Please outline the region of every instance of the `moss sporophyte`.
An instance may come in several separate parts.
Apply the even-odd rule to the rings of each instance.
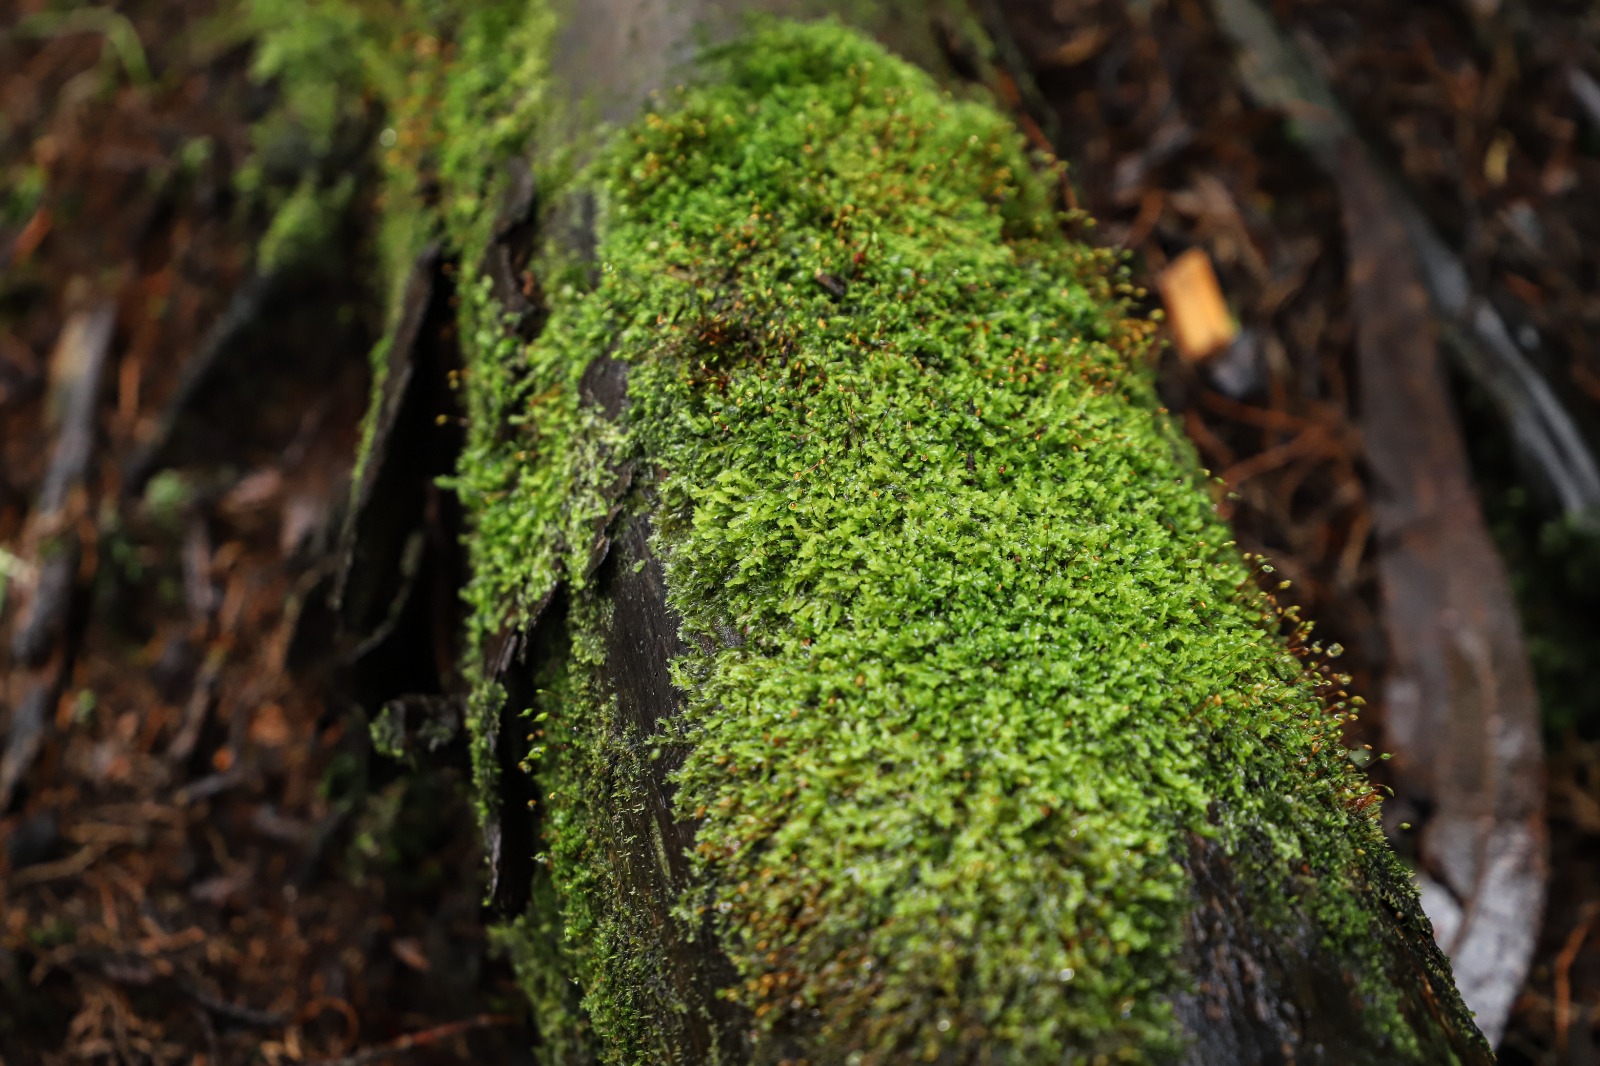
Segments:
[[[459,175],[442,166],[445,238],[458,245],[469,441],[453,483],[471,515],[473,641],[525,624],[561,585],[568,636],[534,679],[532,774],[543,837],[530,912],[510,930],[550,1060],[682,1061],[658,1020],[700,1011],[668,970],[666,939],[704,939],[729,962],[720,1002],[756,1042],[820,1062],[1163,1060],[1183,1046],[1172,1008],[1191,887],[1182,861],[1197,838],[1238,854],[1240,889],[1285,912],[1312,916],[1361,984],[1374,1036],[1405,1060],[1412,1045],[1373,947],[1376,906],[1322,887],[1363,885],[1403,901],[1410,893],[1337,742],[1337,717],[1278,636],[1279,615],[1233,547],[1189,447],[1160,412],[1144,352],[1152,328],[1126,311],[1127,283],[1114,257],[1066,239],[1046,183],[1005,116],[941,92],[927,76],[839,26],[776,25],[710,60],[703,83],[664,96],[574,176],[541,175],[548,205],[581,196],[594,205],[594,271],[553,238],[536,260],[550,318],[536,341],[517,340],[475,265],[489,229],[479,181],[508,141],[506,117],[439,105]],[[633,517],[647,523],[685,648],[670,664],[680,711],[645,731],[623,715],[603,673],[610,613],[592,568],[596,531]],[[659,765],[673,766],[667,803],[693,840],[665,908],[644,907],[617,856],[667,852],[661,839],[638,841],[619,811],[642,809]],[[539,64],[505,59],[489,16],[476,46],[470,19],[459,51],[479,55],[495,101],[538,99]],[[493,806],[499,689],[485,672],[474,703],[481,786]],[[585,400],[584,372],[602,358],[627,365],[627,402],[617,414]],[[475,129],[498,139],[473,162]]]

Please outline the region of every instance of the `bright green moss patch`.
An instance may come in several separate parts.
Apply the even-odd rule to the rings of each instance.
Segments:
[[[540,2],[319,0],[309,37],[280,0],[247,0],[268,39],[262,69],[303,82],[326,62],[341,99],[327,109],[299,83],[286,96],[322,144],[359,84],[381,107],[378,253],[396,321],[407,271],[430,242],[452,263],[468,439],[454,480],[471,520],[468,647],[482,650],[559,595],[527,697],[541,844],[529,912],[500,931],[522,974],[550,1063],[715,1061],[720,1047],[742,1062],[1159,1061],[1181,1048],[1171,998],[1186,988],[1180,956],[1193,889],[1181,864],[1198,833],[1227,851],[1247,907],[1299,935],[1309,926],[1354,977],[1370,1029],[1351,1041],[1421,1060],[1383,960],[1383,905],[1415,913],[1411,890],[1374,827],[1368,791],[1341,756],[1339,717],[1278,636],[1279,618],[1232,547],[1187,445],[1160,412],[1142,350],[1149,325],[1127,319],[1115,258],[1065,240],[1047,188],[1006,117],[949,98],[918,72],[838,26],[777,26],[717,55],[702,86],[669,96],[574,178],[553,146],[541,146],[539,288],[550,319],[532,345],[516,339],[480,270],[513,156],[527,155],[552,100],[545,64],[555,24]],[[607,671],[614,620],[594,568],[603,531],[647,516],[687,650],[672,666],[684,713],[652,733],[625,719]],[[512,707],[500,682],[471,666],[473,755],[486,821],[503,817],[496,740]],[[585,371],[605,356],[629,365],[628,406],[617,420],[583,401]],[[680,822],[698,827],[687,866],[640,812],[664,775]],[[705,1003],[685,958],[720,961],[732,964],[725,1003]],[[593,203],[596,264],[572,236]],[[644,564],[613,546],[610,568]]]
[[[1412,1050],[1375,957],[1372,901],[1318,888],[1369,883],[1409,899],[1337,742],[1338,722],[1276,636],[1277,616],[1232,547],[1186,444],[1158,409],[1135,323],[1124,322],[1113,261],[1063,238],[1043,184],[1006,118],[939,93],[925,76],[840,28],[778,27],[723,55],[708,86],[679,94],[629,130],[582,180],[598,197],[600,282],[595,290],[554,278],[549,328],[527,348],[504,339],[487,292],[469,284],[471,441],[457,484],[474,518],[474,633],[479,640],[527,614],[560,581],[571,589],[572,664],[535,701],[544,733],[529,763],[545,798],[542,898],[559,901],[563,934],[558,950],[528,950],[530,987],[552,1010],[543,1021],[616,1061],[663,1061],[658,1019],[696,1009],[673,992],[662,943],[617,856],[639,845],[616,819],[662,756],[684,757],[675,799],[679,818],[698,823],[692,883],[675,902],[684,931],[709,920],[739,974],[728,994],[754,1026],[810,1049],[815,1061],[888,1062],[977,1051],[1004,1062],[1159,1059],[1181,1046],[1170,1007],[1190,890],[1179,862],[1197,832],[1271,856],[1239,876],[1285,913],[1311,912],[1368,990],[1373,1043]],[[665,737],[624,730],[601,675],[606,618],[585,574],[619,463],[636,461],[632,508],[649,511],[688,651],[673,666],[687,710]],[[584,369],[606,353],[630,364],[629,407],[620,425],[579,402]],[[543,966],[567,967],[583,990],[581,1023],[560,995]]]

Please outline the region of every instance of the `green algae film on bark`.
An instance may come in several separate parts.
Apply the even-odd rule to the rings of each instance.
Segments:
[[[677,94],[627,130],[578,183],[597,206],[599,284],[557,291],[547,331],[527,349],[493,335],[494,302],[479,292],[477,372],[500,383],[494,418],[464,460],[458,484],[476,519],[474,601],[480,637],[564,585],[570,649],[530,700],[542,734],[528,764],[543,796],[540,898],[556,902],[561,918],[522,938],[532,985],[556,989],[563,969],[583,991],[545,1020],[581,1055],[616,1061],[730,1059],[830,1061],[1070,1061],[1182,1059],[1196,1029],[1195,868],[1226,864],[1234,897],[1276,921],[1298,948],[1266,969],[1340,974],[1299,1010],[1347,1020],[1322,1061],[1472,1061],[1481,1050],[1425,930],[1397,933],[1393,913],[1414,914],[1413,894],[1360,801],[1367,791],[1339,753],[1336,718],[1276,635],[1277,617],[1232,549],[1186,446],[1161,416],[1107,257],[1067,242],[1015,134],[997,113],[941,95],[923,75],[839,28],[779,28],[726,56],[705,86]],[[659,565],[672,618],[671,688],[643,713],[617,678],[618,587]],[[584,380],[600,359],[625,365],[627,405],[608,413]],[[620,521],[641,545],[594,565]],[[1437,1018],[1394,982],[1422,975]],[[1280,1021],[1287,1042],[1318,1028],[1304,1016]]]
[[[469,437],[453,483],[472,519],[471,645],[522,648],[476,673],[474,754],[490,825],[512,817],[510,780],[528,778],[540,841],[527,911],[501,934],[522,967],[549,1061],[1277,1061],[1483,1061],[1405,877],[1358,806],[1366,790],[1338,755],[1337,721],[1275,634],[1277,622],[1217,523],[1188,449],[1161,417],[1108,258],[1062,240],[1043,185],[1002,116],[943,96],[926,77],[838,26],[776,28],[723,55],[702,87],[665,97],[575,178],[545,144],[537,279],[550,320],[532,345],[519,338],[485,268],[508,159],[527,151],[553,91],[546,59],[557,23],[541,5],[481,0],[447,15],[418,2],[383,20],[359,4],[325,0],[399,133],[385,157],[383,253],[396,292],[409,258],[432,240],[455,262]]]

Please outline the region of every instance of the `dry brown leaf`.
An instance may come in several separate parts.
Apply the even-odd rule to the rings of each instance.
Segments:
[[[1201,248],[1191,248],[1180,255],[1159,275],[1157,280],[1175,345],[1185,361],[1203,361],[1233,342],[1237,332],[1237,326],[1227,306],[1208,256]]]

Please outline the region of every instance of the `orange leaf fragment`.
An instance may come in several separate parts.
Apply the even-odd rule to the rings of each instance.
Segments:
[[[1158,277],[1157,282],[1167,314],[1175,344],[1182,358],[1191,362],[1203,361],[1232,343],[1237,333],[1237,327],[1224,300],[1219,284],[1208,257],[1201,248],[1191,248],[1179,255]]]

